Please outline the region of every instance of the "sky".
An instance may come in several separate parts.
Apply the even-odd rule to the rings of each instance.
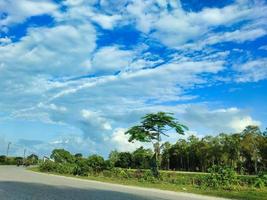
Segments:
[[[10,155],[23,155],[24,148],[28,154],[49,155],[53,148],[64,148],[74,153],[80,152],[86,155],[97,153],[107,157],[109,150],[131,151],[141,145],[140,143],[129,144],[124,133],[131,126],[139,123],[141,117],[148,113],[161,111],[173,113],[178,120],[190,128],[183,137],[171,132],[171,138],[163,138],[164,141],[174,142],[178,139],[192,134],[201,137],[208,135],[216,135],[222,132],[230,134],[240,132],[248,125],[258,125],[263,131],[267,125],[267,2],[262,0],[228,0],[222,1],[202,0],[39,0],[0,0],[0,154],[6,154],[7,144],[11,142]]]

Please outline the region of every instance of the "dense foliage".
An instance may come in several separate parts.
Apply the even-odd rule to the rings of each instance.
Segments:
[[[165,143],[161,146],[160,162],[162,170],[159,177],[155,177],[153,173],[150,169],[154,159],[153,158],[154,154],[152,150],[141,147],[132,152],[124,152],[112,151],[107,160],[98,155],[92,155],[86,158],[79,154],[72,155],[71,153],[63,149],[54,149],[51,155],[52,160],[45,161],[40,164],[39,169],[44,172],[52,172],[56,173],[74,175],[96,177],[101,177],[124,180],[133,180],[141,182],[158,183],[165,183],[177,185],[190,185],[199,188],[206,188],[230,190],[238,190],[245,187],[262,188],[267,188],[266,162],[267,138],[265,134],[261,133],[258,127],[253,126],[249,126],[242,133],[228,135],[226,134],[220,134],[217,136],[207,136],[201,139],[191,135],[187,140],[183,139],[178,140],[175,144]],[[174,170],[189,171],[194,171],[194,173],[188,172],[177,172]],[[243,175],[245,174],[258,174],[256,175]]]
[[[191,136],[186,139],[179,139],[174,145],[167,142],[161,145],[160,159],[161,163],[161,169],[170,170],[207,172],[213,165],[224,166],[228,166],[230,167],[240,174],[257,174],[258,172],[267,170],[267,135],[256,126],[248,126],[245,130],[240,133],[230,134],[226,134],[222,133],[216,136],[206,136],[202,138],[199,138],[195,136]],[[114,162],[116,167],[126,168],[149,169],[151,165],[151,159],[153,155],[152,151],[148,149],[147,150],[141,147],[132,153],[122,152],[113,151],[110,155],[110,159]]]
[[[148,114],[143,117],[140,125],[138,125],[134,126],[125,132],[126,135],[129,135],[129,142],[137,141],[144,142],[151,142],[153,145],[154,149],[154,153],[151,165],[151,169],[155,177],[159,177],[160,160],[160,156],[162,136],[168,136],[168,132],[172,129],[174,129],[176,133],[180,134],[184,134],[184,131],[188,129],[186,126],[180,123],[174,118],[172,113],[158,112],[159,113],[154,113]]]
[[[168,145],[163,149],[162,160],[162,168],[167,169],[189,171],[199,171],[206,172],[208,168],[212,167],[214,165],[224,165],[229,166],[241,174],[245,173],[248,174],[256,174],[260,171],[266,171],[267,163],[267,137],[255,126],[248,126],[243,132],[234,134],[220,134],[217,136],[207,136],[201,139],[194,136],[189,137],[187,140],[181,139],[177,141],[174,145]]]
[[[25,158],[21,157],[7,157],[4,155],[0,155],[0,165],[26,165],[24,166],[34,165],[38,164],[39,160],[38,156],[34,154],[33,154],[29,155],[29,156]]]

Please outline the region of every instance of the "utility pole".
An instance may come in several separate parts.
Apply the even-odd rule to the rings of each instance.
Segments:
[[[25,159],[26,153],[26,149],[24,149],[24,154],[23,158]]]
[[[25,161],[26,152],[26,148],[24,149],[23,160],[23,164],[26,165],[26,159]]]
[[[8,157],[10,147],[11,143],[12,142],[8,142],[7,150],[6,157]]]

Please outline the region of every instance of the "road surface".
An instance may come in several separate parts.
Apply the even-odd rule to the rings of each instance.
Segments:
[[[74,178],[44,174],[33,172],[26,170],[22,167],[10,166],[0,166],[0,200],[204,200],[219,199],[221,198],[208,197],[199,195],[184,193],[180,193],[165,191],[154,189],[147,189],[136,187],[105,183],[94,181],[83,180]]]

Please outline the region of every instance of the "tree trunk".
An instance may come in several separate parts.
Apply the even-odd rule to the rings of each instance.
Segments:
[[[159,178],[160,173],[159,175],[160,159],[160,133],[158,129],[157,137],[157,141],[154,145],[154,154],[155,152],[154,159],[154,163],[152,169],[152,170],[154,177]]]
[[[191,171],[189,170],[190,164],[189,153],[188,155],[187,153],[187,171]]]
[[[170,159],[168,154],[167,161],[167,170],[171,169],[170,168]]]
[[[154,162],[153,169],[152,172],[153,170],[153,175],[158,178],[159,177],[159,173],[160,157],[160,153],[159,142],[158,142],[154,144],[154,152],[155,150],[154,158]]]
[[[183,168],[183,164],[182,155],[180,155],[180,170],[184,169]]]

